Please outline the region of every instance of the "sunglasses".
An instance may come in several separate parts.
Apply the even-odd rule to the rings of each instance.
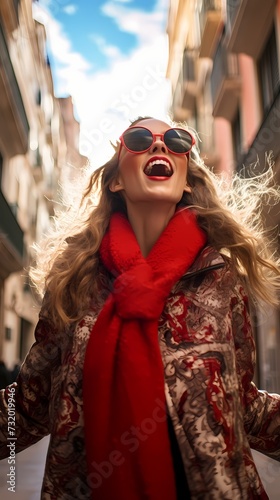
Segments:
[[[148,151],[158,136],[164,143],[169,152],[179,155],[184,155],[188,154],[195,143],[195,140],[189,132],[184,129],[178,128],[170,128],[163,134],[158,133],[154,134],[147,128],[139,126],[133,126],[124,131],[119,139],[121,142],[121,146],[123,146],[131,153],[139,154]],[[120,155],[121,148],[120,146],[119,155]]]

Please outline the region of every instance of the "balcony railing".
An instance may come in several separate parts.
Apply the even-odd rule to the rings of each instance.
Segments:
[[[181,76],[178,81],[173,95],[172,106],[172,112],[173,116],[176,121],[183,121],[187,120],[189,112],[187,109],[183,108],[183,88],[182,90],[183,84]]]
[[[241,84],[239,73],[237,55],[228,53],[224,42],[222,41],[219,45],[216,52],[213,63],[213,68],[211,76],[211,84],[213,107],[213,117],[222,117],[230,121],[234,119],[238,107]]]
[[[266,155],[272,151],[274,158],[280,157],[280,143],[279,139],[280,129],[280,86],[278,92],[270,108],[265,116],[253,142],[248,151],[243,157],[238,166],[238,170],[243,172],[245,176],[256,175],[264,171],[266,164]],[[245,166],[245,171],[243,167],[243,166]]]
[[[37,184],[43,180],[43,161],[42,156],[38,147],[35,151],[32,152],[31,157],[31,162],[33,166],[32,170],[33,176]]]
[[[186,50],[184,53],[183,58],[183,63],[182,67],[183,75],[183,82],[186,83],[195,81],[195,58],[191,51]]]
[[[7,202],[2,192],[0,190],[0,211],[1,215],[0,222],[0,233],[5,234],[19,255],[23,257],[24,246],[23,239],[23,232],[18,223],[9,204]]]
[[[179,121],[188,119],[189,112],[194,110],[195,104],[195,98],[197,90],[196,73],[196,66],[195,66],[197,58],[195,53],[193,51],[185,50],[183,56],[182,66],[180,74],[174,94],[173,103],[173,108],[174,118]]]
[[[19,21],[19,15],[18,11],[19,11],[20,0],[1,0],[0,3],[0,13],[3,20],[4,20],[5,28],[8,32],[12,32],[18,27]]]
[[[196,59],[195,54],[191,51],[185,50],[183,55],[182,74],[182,106],[184,109],[191,110],[194,108],[196,89],[197,86],[196,81]]]
[[[229,51],[236,53],[244,53],[257,59],[261,52],[263,45],[272,26],[277,0],[227,0],[227,17],[228,21],[227,25],[228,47]]]
[[[219,38],[223,28],[224,23],[223,18],[221,4],[221,0],[203,0],[201,5],[201,9],[199,17],[200,28],[201,32],[201,36],[200,57],[208,57],[212,58],[214,54]]]
[[[5,144],[5,148],[9,156],[13,156],[19,154],[26,154],[28,147],[29,125],[21,95],[21,94],[10,57],[3,30],[0,23],[0,111],[0,127],[1,141]]]
[[[0,272],[0,276],[3,280],[11,273],[19,271],[23,267],[24,247],[23,232],[18,223],[13,213],[2,192],[0,190],[0,257],[1,261]]]

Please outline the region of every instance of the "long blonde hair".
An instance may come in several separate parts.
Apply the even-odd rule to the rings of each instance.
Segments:
[[[235,176],[230,184],[224,181],[207,168],[199,155],[198,149],[195,145],[188,160],[187,182],[191,189],[191,193],[184,193],[179,204],[193,208],[197,215],[198,224],[205,230],[208,236],[208,243],[222,253],[230,257],[240,275],[246,276],[251,296],[274,305],[278,303],[277,292],[280,288],[279,259],[271,248],[271,241],[266,234],[261,216],[263,203],[274,204],[279,203],[280,191],[273,181],[273,166],[269,164],[267,170],[259,176],[245,179]],[[120,193],[112,193],[108,187],[116,177],[118,170],[118,146],[113,157],[102,166],[93,172],[79,202],[59,214],[55,219],[55,225],[49,235],[37,250],[37,266],[30,270],[30,275],[39,292],[45,295],[45,306],[54,324],[58,329],[77,321],[87,312],[91,302],[98,296],[98,278],[100,270],[98,251],[103,237],[107,229],[112,213],[119,211],[126,213],[126,208],[124,200]],[[133,124],[145,118],[138,118]]]

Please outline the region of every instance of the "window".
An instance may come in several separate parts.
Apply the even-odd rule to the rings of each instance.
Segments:
[[[21,317],[20,318],[20,338],[19,355],[19,359],[23,360],[27,354],[29,350],[31,344],[30,343],[30,339],[32,339],[31,335],[33,332],[33,325],[28,321]]]
[[[264,113],[266,113],[270,108],[277,93],[279,89],[279,68],[278,59],[277,44],[276,39],[275,28],[273,28],[263,52],[258,62],[258,67],[261,91]]]
[[[9,327],[5,327],[5,340],[10,341],[12,337],[12,329]]]
[[[238,166],[243,163],[241,162],[243,150],[242,152],[242,141],[241,126],[240,113],[239,108],[238,110],[232,124],[232,130],[233,144],[235,160],[238,170]]]
[[[1,190],[2,178],[3,162],[3,158],[0,152],[0,188]]]

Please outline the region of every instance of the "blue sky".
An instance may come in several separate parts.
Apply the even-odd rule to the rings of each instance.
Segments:
[[[114,2],[105,2],[102,0],[81,0],[76,4],[60,4],[56,10],[55,17],[64,27],[65,34],[72,40],[73,45],[77,51],[84,55],[86,59],[92,63],[93,68],[104,68],[108,66],[108,59],[105,58],[99,43],[101,40],[108,45],[117,47],[120,52],[124,54],[129,54],[137,47],[138,39],[131,26],[131,33],[120,28],[112,15],[113,13]],[[123,2],[123,7],[128,11],[132,12],[136,10],[152,14],[156,6],[156,0],[134,0],[130,2]],[[120,8],[122,2],[117,2],[115,2],[115,8],[119,4]]]
[[[148,114],[161,118],[166,116],[170,95],[169,85],[165,78],[168,49],[166,30],[169,4],[169,0],[81,0],[72,2],[67,0],[40,0],[34,4],[34,17],[46,25],[49,55],[54,79],[55,93],[58,97],[72,95],[76,116],[81,124],[81,135],[80,146],[81,152],[90,158],[93,165],[97,166],[106,150],[111,152],[110,141],[116,139],[135,117]]]

